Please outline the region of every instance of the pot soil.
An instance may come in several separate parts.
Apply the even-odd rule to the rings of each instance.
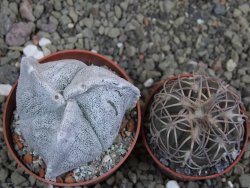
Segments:
[[[83,178],[81,179],[79,175],[77,181],[73,175],[74,174],[78,174],[77,169],[75,171],[64,174],[62,177],[58,177],[55,181],[49,181],[44,179],[46,168],[43,164],[40,157],[28,152],[23,153],[23,159],[18,155],[17,151],[25,152],[25,150],[21,150],[25,147],[25,143],[20,142],[21,139],[19,135],[13,132],[12,122],[14,122],[14,113],[16,106],[16,89],[18,82],[16,82],[13,87],[9,95],[5,104],[3,116],[3,131],[6,143],[9,151],[14,159],[17,163],[25,172],[39,180],[45,183],[60,186],[81,186],[92,185],[100,182],[106,179],[116,171],[125,161],[128,157],[132,151],[136,143],[139,134],[141,119],[141,114],[139,101],[137,104],[134,112],[132,111],[126,117],[121,128],[119,135],[122,139],[120,142],[121,144],[123,140],[130,139],[128,148],[125,153],[121,154],[120,160],[116,162],[112,168],[102,174],[99,174],[99,176],[94,176],[93,179],[87,178]],[[83,50],[67,50],[65,51],[61,51],[50,55],[40,60],[39,63],[47,63],[47,62],[65,59],[75,59],[83,62],[87,64],[93,64],[99,66],[105,66],[113,71],[126,80],[131,81],[131,80],[121,68],[115,63],[109,59],[99,54]],[[40,161],[41,164],[38,172],[34,172],[28,167],[32,167],[33,161]],[[110,160],[104,157],[101,159],[105,161],[105,160],[109,161]]]
[[[146,100],[146,104],[143,113],[143,122],[142,133],[144,144],[147,150],[154,161],[163,172],[173,178],[181,180],[198,180],[215,178],[225,173],[230,171],[233,167],[241,158],[246,148],[247,143],[248,139],[248,121],[246,120],[246,116],[244,116],[244,139],[241,143],[241,148],[238,154],[232,162],[228,165],[224,168],[223,168],[218,172],[209,173],[205,174],[189,174],[182,170],[180,170],[175,167],[171,163],[171,161],[166,159],[166,156],[164,159],[164,156],[154,144],[152,144],[152,136],[148,126],[146,125],[150,123],[148,121],[149,113],[148,109],[149,110],[152,104],[155,94],[156,94],[163,89],[164,83],[169,83],[178,79],[179,78],[190,78],[194,76],[193,74],[183,74],[178,76],[174,76],[168,79],[164,80],[161,81],[156,84],[155,85],[150,92],[150,94],[147,98]],[[240,105],[240,110],[241,114],[245,115],[245,109],[243,105]]]

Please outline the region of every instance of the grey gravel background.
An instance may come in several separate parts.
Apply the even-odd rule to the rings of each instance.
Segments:
[[[221,78],[239,90],[249,115],[250,111],[250,6],[249,0],[213,0],[209,1],[201,0],[116,0],[94,0],[90,1],[78,0],[33,0],[33,5],[27,1],[21,6],[21,0],[0,0],[0,84],[13,84],[18,76],[20,59],[23,55],[22,48],[36,39],[36,36],[45,37],[51,40],[52,44],[45,48],[44,52],[49,53],[65,49],[81,49],[94,50],[101,54],[108,56],[119,63],[134,81],[136,86],[140,88],[144,97],[152,84],[157,81],[168,76],[185,72],[198,72]],[[161,173],[155,166],[142,145],[140,140],[133,153],[129,159],[110,179],[94,187],[112,187],[127,188],[134,187],[138,188],[149,187],[164,188],[170,179]],[[242,159],[232,171],[221,177],[211,180],[191,182],[177,181],[180,187],[196,188],[221,187],[250,187],[250,145],[248,145],[247,151]],[[16,164],[7,152],[1,129],[2,124],[0,120],[0,187],[49,187],[25,174]],[[0,102],[3,106],[6,97],[0,96]],[[2,108],[0,114],[2,118]]]

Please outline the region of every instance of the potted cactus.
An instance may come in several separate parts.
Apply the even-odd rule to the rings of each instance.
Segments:
[[[42,59],[39,63],[35,60],[30,58],[23,58],[21,64],[20,76],[9,95],[4,109],[3,128],[6,143],[11,154],[18,164],[29,174],[46,183],[61,186],[71,186],[90,185],[104,180],[117,170],[130,154],[137,140],[140,126],[140,107],[138,101],[140,94],[139,90],[129,82],[130,80],[123,70],[116,64],[110,60],[98,54],[82,50],[69,50],[56,53]],[[113,145],[120,133],[120,130],[126,131],[124,138],[129,143],[120,151],[122,142],[117,145]],[[86,177],[92,173],[93,177]],[[134,125],[136,128],[131,129]],[[119,151],[119,159],[117,156]]]
[[[214,178],[230,170],[241,158],[246,148],[248,131],[248,125],[244,107],[235,89],[221,81],[204,75],[188,74],[183,74],[160,82],[154,87],[146,102],[146,110],[144,113],[144,124],[142,129],[144,142],[146,148],[153,159],[161,169],[167,174],[177,179],[186,180],[197,180]]]

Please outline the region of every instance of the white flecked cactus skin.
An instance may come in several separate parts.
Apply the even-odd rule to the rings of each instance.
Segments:
[[[81,61],[69,59],[40,64],[34,58],[23,58],[21,64],[16,98],[17,106],[17,111],[20,117],[20,129],[23,136],[30,149],[34,150],[42,157],[46,164],[46,179],[53,179],[58,176],[94,159],[111,146],[118,133],[124,115],[127,110],[134,107],[140,96],[139,90],[130,83],[104,68],[92,65],[88,66]]]

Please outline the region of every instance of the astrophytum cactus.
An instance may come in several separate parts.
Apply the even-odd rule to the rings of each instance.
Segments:
[[[240,98],[234,89],[222,81],[205,76],[199,75],[193,75],[190,77],[179,77],[175,80],[165,82],[162,89],[155,95],[150,110],[149,123],[150,129],[151,141],[156,149],[161,153],[161,158],[168,162],[169,166],[176,170],[188,175],[207,175],[217,173],[223,171],[236,158],[240,151],[244,140],[244,120],[246,117],[241,112],[242,107]]]
[[[82,62],[75,60],[61,60],[43,64],[39,64],[35,59],[29,58],[23,58],[21,63],[20,72],[16,96],[17,108],[17,112],[20,117],[20,131],[30,149],[36,151],[43,159],[46,165],[46,179],[54,179],[55,177],[86,163],[93,160],[110,147],[117,135],[124,115],[127,110],[135,106],[140,94],[138,89],[128,82],[115,74],[108,69],[92,65],[88,66]]]

